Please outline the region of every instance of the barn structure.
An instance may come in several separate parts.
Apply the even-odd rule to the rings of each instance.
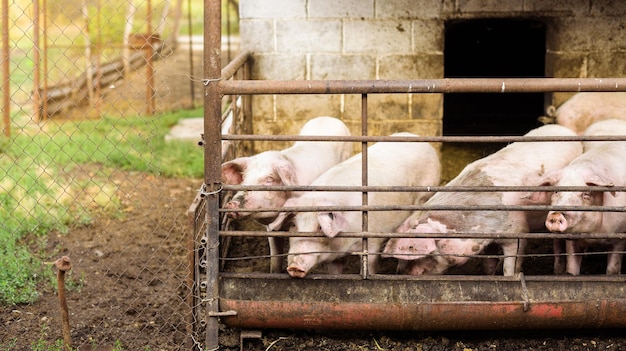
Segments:
[[[240,5],[241,48],[253,52],[252,80],[380,80],[429,79],[463,77],[555,77],[562,78],[623,77],[626,73],[626,4],[620,1],[602,0],[557,1],[529,0],[502,1],[456,0],[433,1],[427,0],[347,0],[343,1],[323,0],[241,0]],[[572,94],[529,93],[509,94],[378,94],[370,98],[369,107],[371,131],[383,135],[400,129],[424,135],[491,134],[518,135],[535,126],[537,117],[543,115],[547,105],[558,105]],[[289,126],[288,121],[293,121],[292,131],[305,120],[316,115],[337,116],[355,126],[359,124],[360,102],[357,95],[278,96],[272,95],[254,97],[253,107],[255,131],[272,131]]]
[[[285,239],[295,233],[230,227],[223,202],[229,191],[255,191],[267,188],[223,184],[220,171],[223,155],[227,158],[279,147],[298,140],[326,141],[297,136],[298,128],[312,117],[324,115],[336,116],[348,124],[353,136],[342,140],[366,146],[400,130],[419,134],[417,140],[439,143],[463,140],[470,142],[492,141],[524,141],[519,136],[538,125],[538,119],[549,105],[558,104],[577,91],[626,91],[626,4],[617,0],[581,1],[375,0],[240,0],[241,54],[223,69],[220,65],[220,1],[205,0],[205,14],[205,180],[189,212],[194,230],[190,238],[190,279],[194,279],[189,332],[208,349],[218,348],[219,323],[245,330],[262,328],[433,329],[625,327],[625,276],[557,276],[545,271],[530,275],[502,276],[469,275],[413,276],[368,273],[367,237],[391,237],[394,233],[368,233],[367,212],[377,210],[366,205],[369,191],[405,191],[393,188],[372,190],[364,176],[360,189],[339,189],[364,193],[362,207],[344,209],[362,211],[364,219],[361,233],[341,233],[364,238],[363,250],[349,253],[357,258],[356,271],[345,274],[317,274],[296,280],[283,272],[268,272],[269,255],[241,252],[242,243],[255,239],[257,248],[265,246],[269,235]],[[561,237],[544,233],[515,233],[513,238],[552,239]],[[284,186],[272,190],[295,191],[329,191],[319,188]],[[231,111],[222,112],[222,98],[232,98]],[[426,191],[467,191],[434,186]],[[222,134],[223,120],[232,122],[232,128]],[[486,186],[478,191],[509,191]],[[524,209],[495,208],[487,210],[519,211]],[[626,238],[626,233],[610,233],[616,238]],[[500,232],[481,234],[501,238]],[[249,142],[254,147],[241,149]]]

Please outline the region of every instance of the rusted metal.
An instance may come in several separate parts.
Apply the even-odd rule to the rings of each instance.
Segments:
[[[248,61],[251,55],[250,51],[244,51],[239,54],[222,69],[221,74],[221,79],[225,80],[233,77],[237,71],[241,69]]]
[[[221,278],[220,309],[237,311],[237,315],[221,318],[226,325],[239,328],[342,329],[432,330],[517,329],[550,328],[626,328],[626,278],[587,277],[583,280],[552,276],[524,277],[525,290],[519,277],[504,278],[482,277],[435,277],[419,278],[402,276],[394,279],[379,279],[375,275],[364,281],[358,277],[332,279],[315,276],[304,279],[264,276],[236,278],[224,273]]]
[[[362,94],[393,93],[518,93],[543,92],[616,91],[626,91],[626,78],[453,78],[445,78],[441,79],[403,80],[314,80],[280,81],[256,80],[246,81],[223,81],[219,83],[220,89],[223,94]]]
[[[57,269],[57,275],[58,293],[62,319],[62,332],[64,343],[64,350],[70,351],[72,348],[71,332],[69,320],[69,314],[67,305],[67,301],[65,293],[65,273],[71,269],[71,259],[67,256],[63,256],[54,262]]]
[[[2,65],[2,96],[3,94],[2,110],[4,125],[4,135],[8,137],[10,136],[10,110],[11,112],[10,103],[10,95],[11,91],[10,82],[10,58],[9,45],[8,22],[9,13],[8,6],[8,0],[2,0],[2,21],[1,25],[2,29],[1,31],[2,35],[2,53],[1,57]]]
[[[41,62],[40,55],[41,50],[40,45],[40,15],[39,0],[33,0],[33,65],[34,63],[33,72],[33,97],[34,113],[33,117],[34,121],[39,122],[41,119],[41,111],[39,107],[41,99],[40,90],[40,73],[41,75],[40,66]]]
[[[210,350],[217,349],[219,345],[218,340],[219,321],[217,317],[211,317],[210,313],[218,313],[219,287],[218,283],[219,269],[219,227],[220,223],[218,210],[220,206],[218,189],[221,189],[221,100],[222,96],[218,86],[214,83],[220,80],[221,74],[221,0],[205,0],[204,5],[204,76],[206,77],[204,107],[204,156],[205,160],[204,179],[204,186],[209,193],[205,198],[206,202],[206,219],[207,225],[206,236],[208,241],[205,247],[205,259],[207,264],[206,275],[206,325],[205,348]]]

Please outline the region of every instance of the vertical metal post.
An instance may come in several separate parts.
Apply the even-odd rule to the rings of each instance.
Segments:
[[[153,43],[154,45],[152,29],[152,5],[151,0],[147,0],[147,15],[146,19],[147,25],[147,34],[145,46],[146,62],[146,99],[146,115],[153,115],[155,111],[155,97],[153,57],[154,52]]]
[[[47,19],[47,0],[42,0],[43,26],[42,32],[43,42],[43,55],[42,59],[43,63],[43,78],[42,93],[43,99],[42,104],[41,115],[43,119],[48,119],[48,54],[48,49],[47,30],[48,26]]]
[[[40,13],[39,4],[39,0],[33,0],[33,52],[34,69],[33,80],[33,94],[34,116],[34,120],[38,122],[41,118],[40,101],[40,89],[39,91],[40,83],[40,29],[39,27],[40,21],[39,17]]]
[[[4,133],[7,137],[10,136],[10,62],[9,45],[8,22],[9,13],[8,4],[8,0],[2,0],[2,31],[1,29],[2,37],[2,53],[1,57],[2,65],[2,83],[3,101],[2,106],[4,125]]]
[[[204,182],[207,199],[207,236],[208,240],[206,252],[207,272],[207,287],[206,296],[207,300],[206,349],[213,350],[218,348],[218,317],[214,315],[219,311],[219,292],[218,280],[219,268],[219,202],[221,182],[221,93],[218,85],[221,75],[221,0],[204,0],[204,72],[205,80],[204,115],[204,133],[205,139],[204,148]]]
[[[362,150],[362,186],[368,186],[368,163],[367,142],[363,141],[361,146]],[[361,256],[362,261],[361,268],[361,272],[363,279],[367,279],[369,274],[368,267],[368,238],[362,238],[362,250],[365,254]],[[361,126],[361,132],[362,136],[367,136],[368,132],[367,125],[367,94],[362,94],[362,103]],[[362,232],[368,232],[368,211],[362,211]],[[368,194],[365,190],[362,194],[362,202],[363,206],[368,206]]]

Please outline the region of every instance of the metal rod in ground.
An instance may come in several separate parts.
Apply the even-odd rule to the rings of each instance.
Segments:
[[[72,345],[69,321],[69,317],[66,298],[65,293],[65,273],[71,269],[71,264],[69,256],[63,256],[56,261],[55,264],[58,270],[57,272],[58,292],[61,310],[62,320],[62,330],[65,348],[64,349],[68,351],[72,349]]]

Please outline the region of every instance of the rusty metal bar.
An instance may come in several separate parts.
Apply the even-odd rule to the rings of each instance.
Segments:
[[[239,135],[224,135],[223,140],[241,140],[264,141],[346,141],[369,142],[452,142],[477,142],[488,143],[492,142],[496,143],[511,142],[543,142],[566,141],[626,141],[626,136],[430,136],[408,137],[374,136],[359,135],[349,136],[339,136],[335,137],[323,136],[258,135],[248,134],[241,134]]]
[[[474,92],[489,93],[518,93],[545,92],[549,91],[558,92],[603,91],[626,91],[626,78],[444,78],[442,79],[405,80],[311,80],[289,81],[270,81],[266,80],[252,81],[223,81],[219,82],[220,90],[223,94],[336,94],[405,93],[470,93]]]
[[[221,95],[219,87],[215,82],[219,81],[221,74],[221,0],[204,0],[204,46],[203,50],[204,64],[204,76],[208,78],[205,85],[204,112],[204,185],[207,208],[206,216],[207,226],[206,234],[207,240],[205,253],[206,271],[206,330],[205,349],[214,350],[218,349],[219,319],[210,315],[219,312],[218,302],[220,297],[219,288],[219,214],[218,210],[220,206],[219,196],[221,180]]]
[[[154,63],[153,59],[154,53],[152,26],[152,14],[153,12],[151,0],[147,0],[147,17],[146,15],[147,31],[146,42],[144,47],[146,58],[146,115],[153,115],[155,112],[155,91],[156,93],[154,78]]]
[[[33,90],[34,120],[38,122],[41,120],[41,114],[40,103],[41,99],[40,90],[40,66],[41,62],[40,55],[40,15],[39,0],[33,0],[33,60],[34,64],[33,71]]]
[[[228,185],[224,184],[222,189],[236,191],[244,190],[255,191],[318,191],[359,192],[363,191],[376,192],[405,192],[409,191],[418,192],[487,192],[491,191],[506,192],[517,192],[546,191],[550,192],[555,191],[602,191],[621,192],[626,191],[626,186],[310,186],[312,185],[288,186],[238,185]]]
[[[444,235],[449,238],[466,238],[471,237],[480,238],[503,239],[589,239],[611,238],[620,239],[626,239],[626,233],[558,233],[540,232],[518,233],[486,232],[451,232]],[[421,233],[417,234],[411,233],[403,233],[363,232],[342,232],[340,236],[348,238],[350,237],[381,238],[416,237],[433,238],[440,238],[442,233]],[[266,237],[269,235],[267,231],[256,231],[252,230],[248,231],[225,230],[219,232],[221,236],[240,237]],[[324,233],[310,232],[298,232],[297,237],[325,237]],[[279,231],[271,232],[271,236],[280,237],[290,237],[294,236],[294,232]]]
[[[330,211],[392,211],[399,210],[422,211],[427,210],[450,211],[548,211],[552,210],[567,211],[608,212],[626,212],[626,206],[563,206],[541,205],[372,205],[370,206],[307,206],[257,209],[237,209],[237,212],[247,212],[251,213],[256,212],[307,212]],[[228,212],[233,211],[230,209],[220,209],[219,212]]]
[[[572,277],[525,277],[525,290],[518,277],[479,279],[473,277],[447,276],[417,278],[402,276],[403,280],[393,279],[377,279],[377,275],[367,280],[342,278],[336,279],[313,277],[302,279],[293,279],[283,276],[249,276],[242,279],[222,274],[220,310],[234,310],[238,314],[221,319],[227,326],[243,328],[319,328],[409,330],[462,330],[536,328],[626,327],[626,299],[626,280],[622,277],[608,279],[576,279]],[[372,292],[376,292],[376,301],[372,301]]]
[[[2,53],[1,57],[2,65],[2,91],[3,99],[2,106],[4,126],[4,135],[8,137],[10,136],[10,109],[10,94],[11,90],[10,83],[10,59],[9,44],[8,21],[9,13],[8,4],[8,0],[2,0],[2,21],[1,25],[2,29],[1,31],[2,35]]]
[[[242,68],[247,62],[251,55],[250,51],[244,51],[239,54],[222,69],[221,74],[221,79],[226,80],[232,78],[238,70]]]
[[[362,157],[361,162],[362,186],[368,186],[368,155],[367,142],[363,141],[361,144],[361,153]],[[362,94],[361,99],[361,135],[368,135],[368,98],[367,94]],[[368,255],[361,255],[361,274],[363,279],[367,279],[369,274],[368,267]],[[369,213],[367,210],[362,212],[362,231],[366,232],[369,231],[368,226]],[[362,207],[368,207],[368,191],[362,191]],[[362,251],[368,253],[368,238],[362,238]]]

